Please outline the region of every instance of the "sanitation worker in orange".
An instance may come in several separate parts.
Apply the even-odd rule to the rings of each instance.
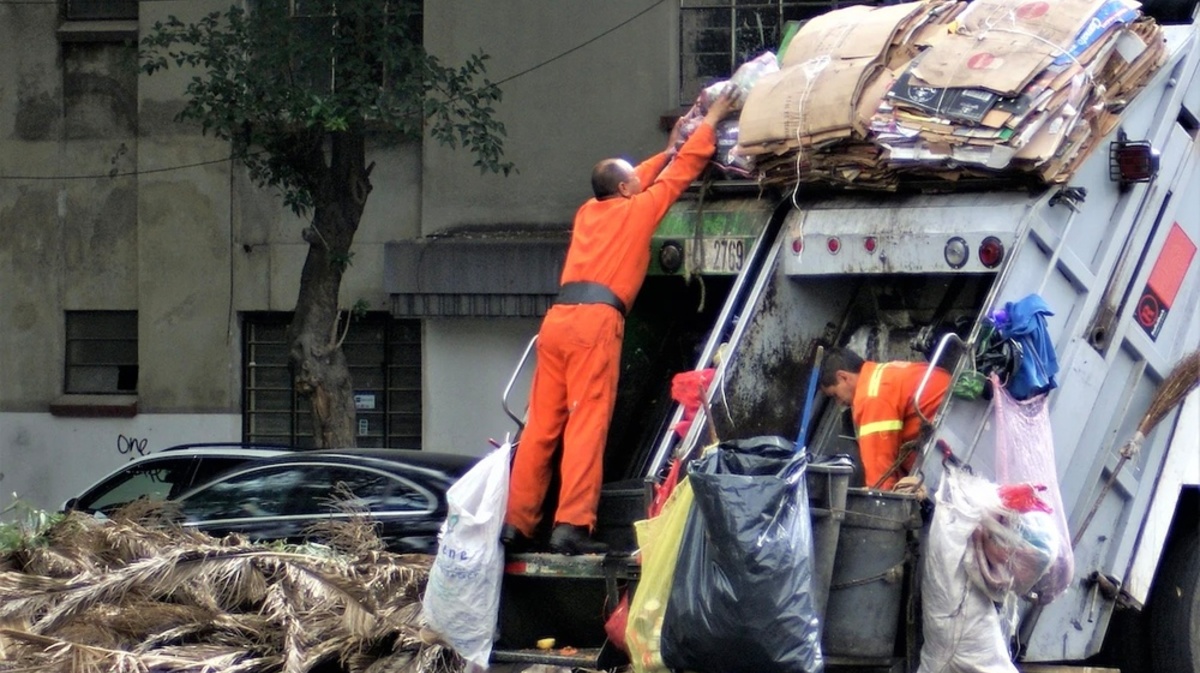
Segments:
[[[822,392],[851,407],[867,488],[891,490],[908,477],[917,457],[916,445],[921,436],[921,415],[932,420],[948,389],[951,377],[946,371],[935,367],[921,394],[919,416],[915,395],[922,379],[931,365],[924,363],[897,361],[882,363],[867,361],[851,350],[838,348],[826,353],[819,380]]]
[[[649,268],[651,236],[670,207],[700,174],[715,151],[715,125],[736,106],[735,93],[728,89],[711,104],[703,119],[672,159],[669,155],[681,127],[677,124],[665,150],[635,167],[622,159],[604,159],[594,166],[591,179],[594,195],[577,210],[556,301],[544,317],[536,342],[537,362],[532,381],[527,422],[516,449],[501,540],[510,553],[527,550],[540,521],[557,445],[562,441],[561,486],[549,542],[550,551],[570,555],[606,553],[606,545],[592,538],[602,483],[603,450],[615,402],[626,309],[633,303]]]

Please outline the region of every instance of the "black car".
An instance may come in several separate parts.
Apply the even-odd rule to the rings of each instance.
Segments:
[[[207,482],[227,470],[256,460],[289,454],[293,450],[286,446],[263,444],[231,443],[193,443],[172,446],[130,461],[103,477],[78,495],[67,500],[62,507],[64,511],[78,510],[92,514],[109,514],[120,507],[139,498],[162,500],[173,498],[200,484]]]
[[[477,457],[393,449],[345,449],[307,452],[262,461],[233,470],[176,498],[185,525],[218,536],[236,532],[256,541],[304,542],[314,523],[349,518],[346,505],[367,512],[388,549],[397,552],[435,553],[437,544],[437,533],[447,513],[446,490],[477,461]],[[347,491],[354,496],[347,501],[339,495]]]

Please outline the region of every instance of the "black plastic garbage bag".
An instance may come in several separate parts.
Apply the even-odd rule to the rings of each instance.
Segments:
[[[686,526],[665,615],[661,642],[664,663],[670,668],[713,673],[820,673],[825,668],[820,646],[821,634],[812,594],[812,533],[805,479],[807,455],[793,453],[791,441],[776,437],[760,437],[723,443],[715,451],[689,465],[688,471],[696,502]]]

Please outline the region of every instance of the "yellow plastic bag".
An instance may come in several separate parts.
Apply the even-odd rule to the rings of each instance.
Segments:
[[[653,518],[634,522],[641,558],[641,575],[630,605],[626,637],[634,673],[648,673],[666,669],[661,654],[661,633],[684,528],[694,500],[690,482],[685,476],[673,490],[659,515]]]

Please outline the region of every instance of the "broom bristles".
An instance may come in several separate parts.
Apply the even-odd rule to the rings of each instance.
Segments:
[[[1200,383],[1200,349],[1182,358],[1173,368],[1161,385],[1157,389],[1144,417],[1138,427],[1139,432],[1146,435],[1175,407],[1181,403]]]

